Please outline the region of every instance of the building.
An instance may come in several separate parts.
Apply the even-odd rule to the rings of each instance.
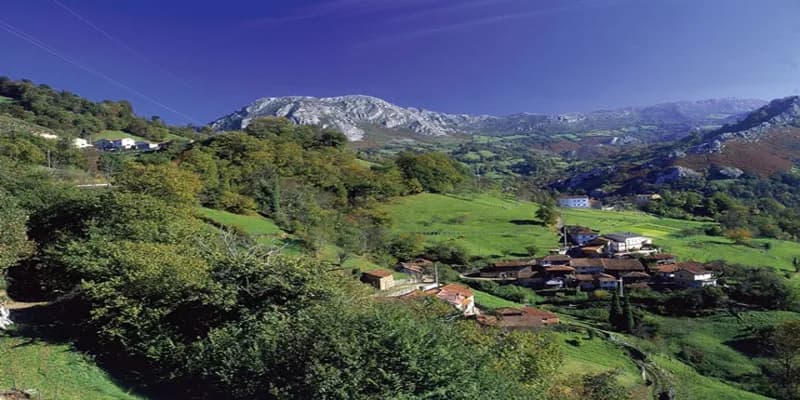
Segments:
[[[539,265],[546,267],[560,265],[569,265],[571,258],[570,256],[562,254],[552,254],[539,259]]]
[[[533,329],[558,324],[559,320],[558,316],[553,313],[527,306],[526,306],[519,308],[500,308],[496,309],[493,316],[488,316],[477,319],[481,324],[495,326],[506,329]]]
[[[604,259],[598,258],[573,258],[570,262],[570,266],[574,268],[576,274],[589,274],[591,275],[603,273],[605,269],[603,262]]]
[[[135,143],[135,148],[138,150],[157,150],[160,148],[160,144],[143,141],[140,141]]]
[[[114,140],[106,139],[102,139],[95,142],[94,145],[97,149],[109,151],[126,150],[134,149],[136,147],[136,143],[133,139],[129,138],[123,138]]]
[[[603,237],[611,241],[609,244],[609,250],[613,253],[617,253],[630,252],[640,250],[647,246],[652,245],[652,239],[648,237],[643,236],[630,232],[621,232],[619,233],[614,233],[603,235]]]
[[[508,261],[502,261],[481,269],[479,273],[481,278],[508,279],[523,279],[530,278],[533,274],[533,268],[536,264],[536,260],[512,260]]]
[[[588,196],[565,196],[558,199],[558,203],[559,207],[568,208],[590,208],[590,202]]]
[[[394,286],[394,279],[392,273],[389,271],[381,269],[375,269],[367,272],[363,272],[361,276],[361,281],[365,283],[369,284],[379,290],[388,290]]]
[[[475,308],[474,295],[470,288],[459,284],[449,284],[441,287],[428,290],[424,293],[432,295],[451,304],[465,315],[474,315],[476,312]]]
[[[82,149],[86,148],[93,147],[91,143],[88,142],[88,140],[81,138],[74,138],[73,141],[73,145],[75,148]]]
[[[644,287],[646,287],[651,278],[651,276],[645,272],[639,271],[632,271],[630,272],[626,272],[621,274],[624,285],[638,285]]]
[[[625,274],[636,272],[644,273],[645,269],[644,265],[637,259],[613,259],[604,258],[600,259],[604,267],[604,272],[617,277],[621,277]]]
[[[649,268],[650,273],[659,280],[664,281],[670,281],[674,279],[675,273],[679,268],[677,264],[673,263],[674,264],[662,264],[653,266]]]
[[[598,274],[576,274],[575,279],[576,285],[582,290],[593,290],[597,289],[608,290],[613,290],[617,288],[617,279],[613,276],[603,273]]]
[[[707,286],[716,286],[716,278],[713,277],[713,273],[705,268],[702,264],[695,262],[685,262],[677,264],[677,269],[674,274],[674,280],[679,286],[695,288]]]
[[[598,238],[599,236],[598,232],[591,229],[587,227],[579,226],[570,226],[564,228],[569,240],[574,244],[579,246],[583,246],[594,240]]]
[[[635,197],[635,201],[638,207],[639,206],[644,206],[648,204],[652,201],[659,200],[662,198],[659,194],[655,193],[656,194],[637,194]]]
[[[423,258],[418,258],[411,261],[398,263],[395,267],[397,271],[405,273],[412,277],[412,279],[418,282],[422,281],[426,278],[430,277],[433,266],[433,262]]]
[[[648,266],[663,265],[673,264],[677,263],[677,257],[671,254],[663,253],[656,253],[658,254],[653,254],[643,258],[643,262]]]

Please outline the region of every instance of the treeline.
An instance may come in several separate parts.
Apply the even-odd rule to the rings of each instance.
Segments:
[[[356,158],[355,153],[346,148],[347,139],[342,133],[313,126],[298,126],[283,118],[268,117],[255,120],[243,132],[227,132],[196,143],[176,157],[179,168],[199,176],[202,186],[199,198],[202,205],[241,214],[259,213],[272,219],[283,229],[296,235],[311,251],[318,251],[328,244],[335,244],[355,254],[383,252],[391,238],[388,232],[388,216],[377,206],[391,198],[425,191],[438,192],[454,191],[467,181],[468,172],[458,163],[442,153],[403,153],[395,159],[384,160],[380,163],[367,163]]]
[[[191,137],[197,133],[190,127],[181,128],[169,126],[156,117],[145,119],[134,114],[131,104],[126,101],[109,101],[93,102],[67,91],[58,91],[46,85],[37,85],[27,80],[16,81],[5,77],[0,77],[0,96],[8,98],[12,101],[0,102],[0,114],[4,114],[54,130],[66,136],[88,138],[92,134],[105,130],[120,130],[155,141],[161,141],[169,134]]]
[[[659,215],[680,218],[707,217],[719,222],[722,228],[717,234],[735,231],[754,237],[764,237],[791,240],[800,239],[800,194],[796,189],[800,183],[800,176],[792,173],[781,173],[769,178],[746,176],[741,177],[733,184],[712,181],[700,182],[682,187],[673,185],[671,189],[661,191],[662,200],[650,202],[643,208],[647,211]]]

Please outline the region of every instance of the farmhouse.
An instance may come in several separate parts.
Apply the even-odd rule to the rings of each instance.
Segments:
[[[599,274],[575,274],[575,281],[578,287],[582,290],[592,290],[596,289],[613,290],[617,288],[617,279],[610,275],[601,273]]]
[[[619,233],[614,233],[603,235],[603,237],[611,241],[609,244],[609,248],[610,252],[615,253],[631,252],[643,249],[645,246],[652,245],[652,239],[648,237],[643,236],[630,232],[621,232]]]
[[[559,198],[558,201],[559,206],[563,208],[590,208],[590,202],[588,196],[565,196]]]
[[[129,138],[124,138],[115,140],[103,139],[99,140],[94,143],[95,147],[101,150],[113,151],[118,150],[128,150],[132,149],[136,147],[136,143],[133,139]]]
[[[430,275],[430,269],[433,268],[433,262],[423,258],[418,258],[411,261],[398,263],[395,267],[398,271],[409,275],[416,281],[422,281],[423,278]]]
[[[656,278],[660,280],[671,280],[675,278],[675,273],[679,268],[677,264],[674,263],[670,264],[662,264],[653,266],[648,268],[651,274]]]
[[[570,241],[574,244],[579,246],[583,246],[599,237],[598,232],[591,229],[587,227],[579,226],[571,226],[569,227],[565,227],[564,231]]]
[[[428,290],[424,293],[432,295],[449,303],[465,315],[473,315],[476,313],[474,299],[474,294],[470,288],[459,284],[449,284],[441,287]]]
[[[536,265],[536,260],[511,260],[509,261],[502,261],[481,269],[480,272],[480,277],[484,278],[507,279],[523,279],[530,278],[533,274],[532,266]]]
[[[156,150],[160,148],[160,144],[143,141],[140,141],[135,143],[135,148],[138,150]]]
[[[645,269],[643,264],[637,259],[599,259],[603,264],[605,272],[616,277],[622,277],[623,274],[634,272],[639,272],[644,273]]]
[[[363,272],[361,276],[361,281],[365,283],[369,284],[379,290],[388,290],[394,286],[394,279],[392,273],[389,271],[381,269],[376,269],[367,272]]]
[[[664,253],[656,253],[658,254],[653,254],[643,258],[643,262],[648,266],[657,265],[663,265],[674,264],[678,261],[675,255]]]
[[[713,276],[713,273],[705,268],[702,264],[695,262],[684,262],[678,264],[674,276],[675,282],[679,285],[685,287],[693,287],[716,286],[716,280]]]
[[[90,147],[94,147],[88,141],[88,140],[81,138],[74,138],[73,141],[73,147],[80,149],[88,148]]]
[[[568,255],[558,254],[552,254],[547,256],[546,256],[539,260],[539,265],[547,267],[549,266],[562,265],[569,265],[571,259]]]
[[[598,258],[574,258],[570,260],[570,266],[574,268],[576,274],[590,274],[590,275],[603,273],[605,269],[603,262],[604,259]]]

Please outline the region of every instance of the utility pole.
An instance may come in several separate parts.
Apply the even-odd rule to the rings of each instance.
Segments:
[[[435,283],[437,289],[440,286],[439,283],[438,265],[438,261],[437,263],[434,263],[435,277]]]
[[[620,298],[624,297],[624,293],[623,280],[624,279],[620,278],[618,280],[618,285]]]

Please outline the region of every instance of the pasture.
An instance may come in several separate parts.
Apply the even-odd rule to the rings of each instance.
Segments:
[[[417,233],[423,235],[427,243],[435,243],[441,241],[454,241],[465,246],[472,256],[498,258],[525,257],[528,253],[527,247],[533,246],[538,256],[546,254],[549,249],[558,246],[559,236],[555,229],[543,226],[535,217],[538,204],[501,198],[488,195],[478,195],[470,197],[432,194],[421,194],[394,200],[385,207],[393,221],[393,231],[400,233]],[[718,259],[753,266],[764,266],[793,271],[792,261],[795,256],[800,256],[800,243],[769,239],[754,239],[750,245],[737,245],[727,238],[697,234],[712,223],[662,218],[636,211],[613,211],[561,209],[564,222],[569,225],[583,225],[604,233],[630,231],[653,237],[655,244],[685,260],[709,261]],[[765,248],[764,243],[769,243],[770,249]]]

